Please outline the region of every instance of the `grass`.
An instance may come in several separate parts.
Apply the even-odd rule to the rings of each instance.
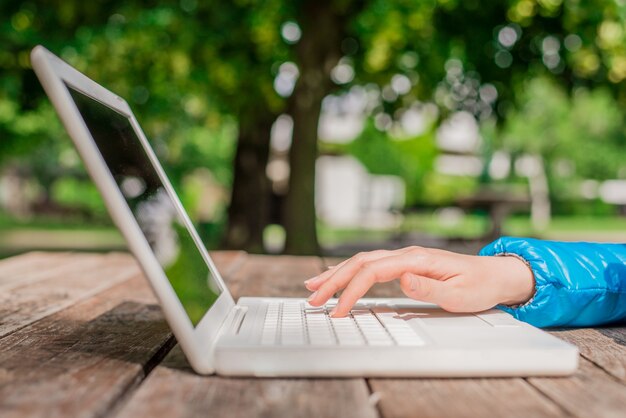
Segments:
[[[626,242],[626,218],[622,217],[601,217],[579,216],[555,216],[545,231],[534,231],[528,218],[514,217],[508,220],[505,225],[504,232],[509,235],[524,236],[538,236],[545,239],[566,240]]]
[[[454,238],[477,239],[487,231],[489,226],[489,220],[486,215],[476,214],[465,215],[454,218],[436,212],[412,214],[407,215],[399,227],[391,229],[380,229],[334,228],[321,224],[318,228],[320,240],[323,244],[331,246],[338,245],[346,242],[381,241],[387,240],[398,234],[423,234],[447,238]],[[503,235],[522,236],[531,236],[551,239],[605,241],[626,241],[626,217],[554,216],[547,230],[539,231],[534,229],[528,216],[512,216],[506,220],[503,226]]]
[[[88,224],[84,221],[79,219],[61,219],[57,217],[32,217],[16,218],[0,212],[0,231],[28,229],[63,230],[93,230],[97,231],[104,230],[110,230],[115,228],[112,223],[104,220]]]
[[[42,217],[38,218],[26,218],[16,219],[0,213],[0,258],[33,250],[59,251],[64,250],[95,251],[101,251],[122,250],[126,248],[125,242],[120,234],[112,224],[99,223],[89,224],[84,221]]]

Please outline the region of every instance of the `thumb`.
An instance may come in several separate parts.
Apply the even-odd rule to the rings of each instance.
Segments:
[[[444,302],[446,295],[445,282],[409,273],[404,273],[400,279],[400,285],[404,294],[410,298],[425,302],[434,303],[440,305]]]

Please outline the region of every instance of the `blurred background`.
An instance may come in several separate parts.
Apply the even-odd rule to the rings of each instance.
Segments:
[[[626,2],[622,0],[388,0],[82,1],[68,0],[0,1],[0,257],[33,249],[71,249],[101,251],[124,248],[124,244],[31,68],[28,52],[39,42],[95,80],[128,100],[209,249],[243,249],[258,253],[349,255],[357,251],[418,244],[472,253],[500,234],[535,236],[548,239],[618,241],[626,238],[626,81]]]

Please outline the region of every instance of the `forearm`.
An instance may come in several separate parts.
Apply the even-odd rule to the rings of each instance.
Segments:
[[[572,243],[544,241],[533,239],[504,237],[490,244],[481,250],[480,255],[486,256],[505,255],[514,255],[525,260],[532,271],[534,279],[534,295],[523,305],[515,308],[500,306],[518,318],[537,326],[589,326],[626,319],[626,245],[616,244]],[[502,269],[500,276],[503,281],[509,280],[510,270]],[[522,302],[521,297],[512,297],[513,304]],[[502,305],[512,305],[504,301]]]

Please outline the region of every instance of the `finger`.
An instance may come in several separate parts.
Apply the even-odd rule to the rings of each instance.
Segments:
[[[349,283],[345,288],[331,316],[340,317],[346,315],[360,298],[364,296],[367,292],[374,284],[393,280],[399,278],[408,271],[417,271],[424,270],[423,264],[427,263],[425,255],[419,255],[412,252],[408,252],[400,255],[386,257],[364,264],[360,270]]]
[[[339,271],[347,264],[354,264],[386,256],[392,253],[404,251],[408,250],[408,248],[405,248],[391,251],[385,250],[378,250],[360,253],[342,262],[335,266],[331,267],[326,271],[317,276],[305,281],[305,286],[308,290],[313,291],[318,290],[322,285]]]
[[[351,260],[347,259],[334,266],[329,266],[327,270],[317,276],[304,281],[305,286],[308,290],[313,291],[317,290],[321,284],[325,282],[329,278],[336,272],[338,268],[340,268]]]
[[[374,251],[367,253],[360,253],[350,259],[342,266],[337,268],[332,275],[323,282],[309,298],[308,301],[312,306],[319,306],[326,302],[330,298],[339,290],[344,288],[357,273],[363,264],[387,256],[395,254],[400,254],[407,251],[406,249],[392,251],[382,250]]]
[[[410,273],[404,273],[400,280],[400,285],[404,294],[410,298],[421,301],[436,304],[445,309],[445,306],[451,306],[458,298],[458,293],[457,289],[450,285],[450,282],[438,280]]]

